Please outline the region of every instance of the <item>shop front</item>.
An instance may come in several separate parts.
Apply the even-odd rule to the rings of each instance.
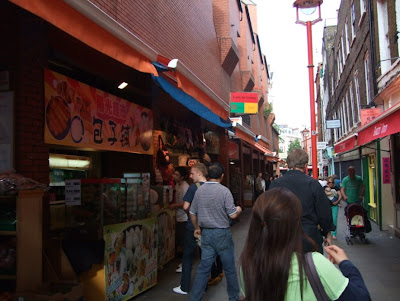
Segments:
[[[221,119],[207,113],[207,118],[192,111],[157,83],[151,75],[157,75],[157,71],[147,58],[126,47],[90,22],[76,18],[89,26],[85,29],[96,28],[90,41],[79,35],[79,29],[68,34],[62,30],[67,26],[65,15],[56,20],[47,14],[36,16],[8,2],[0,5],[3,33],[8,42],[1,52],[0,63],[7,71],[9,82],[7,89],[8,124],[12,125],[15,139],[8,139],[0,151],[7,154],[7,160],[0,162],[1,171],[13,167],[20,173],[39,180],[47,186],[24,211],[32,229],[41,235],[29,237],[29,225],[20,223],[18,232],[28,229],[16,238],[17,253],[26,252],[24,257],[17,255],[14,274],[9,276],[6,288],[11,282],[18,295],[28,300],[33,294],[37,297],[50,291],[47,283],[71,283],[75,296],[84,296],[85,300],[127,300],[157,284],[157,269],[175,257],[174,233],[175,229],[175,215],[167,207],[173,201],[172,167],[189,166],[198,162],[219,161],[228,167],[226,124],[220,125],[212,121]],[[156,161],[160,149],[168,164],[161,165]],[[99,49],[104,38],[117,43]],[[123,81],[129,81],[129,86],[122,90],[116,88]],[[37,242],[29,257],[30,246],[25,240]],[[119,46],[121,58],[115,56],[115,44]],[[62,288],[54,285],[54,297]],[[98,41],[95,32],[100,32],[104,35]],[[60,28],[45,22],[49,18]],[[33,11],[29,1],[22,1]],[[52,4],[42,0],[44,7]],[[66,11],[74,14],[69,6]],[[23,197],[29,201],[33,196]]]

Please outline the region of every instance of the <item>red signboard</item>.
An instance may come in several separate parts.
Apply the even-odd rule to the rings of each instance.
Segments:
[[[383,184],[390,184],[391,180],[390,165],[390,157],[383,157],[382,160],[382,176]]]
[[[356,136],[353,136],[339,143],[334,146],[335,152],[335,154],[337,154],[345,152],[351,150],[356,146],[355,144],[356,140]]]
[[[258,103],[258,93],[250,92],[231,92],[231,102],[248,103]]]
[[[366,128],[360,130],[358,134],[358,145],[362,145],[374,140],[378,138],[381,138],[395,133],[400,132],[400,124],[399,120],[400,116],[400,111],[399,107],[394,111],[388,113],[385,117],[381,118],[378,117],[379,120],[371,122]]]
[[[381,109],[375,108],[371,108],[373,109],[361,109],[360,112],[361,122],[361,126],[363,126],[373,120],[381,114]]]

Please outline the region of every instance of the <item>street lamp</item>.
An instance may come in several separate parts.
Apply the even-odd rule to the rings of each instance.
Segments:
[[[303,137],[303,146],[305,150],[307,153],[308,154],[307,142],[309,133],[310,131],[305,128],[303,129],[305,130],[301,131],[301,133]]]
[[[308,60],[309,80],[310,102],[311,128],[311,135],[312,157],[312,173],[314,178],[318,180],[317,163],[317,145],[315,111],[314,79],[313,61],[312,42],[312,25],[322,20],[321,17],[321,11],[320,6],[323,2],[323,0],[296,0],[293,5],[296,9],[296,24],[301,24],[307,27]],[[310,21],[303,21],[299,19],[299,9],[303,14],[308,15],[312,15],[315,11],[318,6],[319,16],[317,19]]]

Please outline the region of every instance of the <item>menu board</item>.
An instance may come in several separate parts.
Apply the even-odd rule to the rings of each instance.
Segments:
[[[175,210],[164,209],[159,212],[157,216],[158,222],[158,266],[163,266],[164,265],[175,257]]]
[[[92,87],[50,70],[46,69],[44,81],[45,89],[45,143],[78,147],[85,147],[106,150],[147,154],[153,154],[152,132],[153,128],[153,115],[151,110]]]
[[[104,261],[105,263],[105,279],[106,301],[127,300],[156,285],[157,281],[157,243],[158,239],[157,235],[158,229],[157,222],[157,218],[153,218],[126,223],[104,226],[105,253]]]

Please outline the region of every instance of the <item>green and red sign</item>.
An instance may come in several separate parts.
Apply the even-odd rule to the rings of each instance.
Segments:
[[[231,113],[246,114],[254,114],[258,113],[258,93],[248,92],[231,92],[231,106],[230,104],[231,109]]]

